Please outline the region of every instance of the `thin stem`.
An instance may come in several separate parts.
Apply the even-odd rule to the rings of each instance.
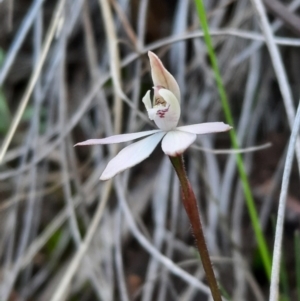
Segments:
[[[174,167],[180,181],[181,185],[182,201],[190,221],[195,239],[195,242],[199,252],[201,259],[206,275],[209,286],[211,290],[214,301],[222,301],[221,295],[218,286],[209,255],[204,235],[199,213],[196,199],[193,191],[187,176],[184,166],[183,155],[175,157],[169,157]]]
[[[284,225],[286,203],[289,185],[289,181],[292,168],[293,164],[294,151],[297,139],[300,123],[300,101],[299,103],[295,120],[292,131],[291,137],[289,143],[287,152],[286,161],[284,168],[283,176],[280,194],[277,216],[275,236],[273,252],[272,270],[271,279],[270,290],[270,294],[269,301],[278,300],[279,290],[278,286],[279,284],[280,264],[282,245]]]

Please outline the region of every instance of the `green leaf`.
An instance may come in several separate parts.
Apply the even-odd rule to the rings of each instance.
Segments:
[[[247,175],[241,154],[236,154],[236,162],[246,201],[247,206],[251,221],[255,234],[261,256],[263,260],[265,271],[269,279],[271,274],[271,257],[260,225],[258,216]],[[203,30],[205,42],[215,78],[224,113],[225,114],[226,122],[234,127],[233,119],[228,100],[219,68],[216,55],[214,51],[207,20],[206,15],[204,4],[202,0],[195,0],[198,16]],[[236,133],[234,129],[229,132],[232,145],[234,149],[238,149],[239,147]]]

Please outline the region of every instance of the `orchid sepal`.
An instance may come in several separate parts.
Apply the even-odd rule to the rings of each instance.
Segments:
[[[155,87],[161,87],[169,90],[174,94],[180,104],[180,90],[177,82],[170,72],[165,68],[161,61],[157,56],[157,55],[150,51],[149,50],[148,54],[150,61],[151,69],[151,73],[153,82]]]

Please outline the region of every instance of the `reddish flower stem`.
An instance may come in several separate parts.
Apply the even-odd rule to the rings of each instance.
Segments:
[[[221,295],[218,286],[209,255],[203,231],[199,213],[196,199],[188,178],[185,170],[183,156],[182,155],[175,157],[169,157],[174,167],[180,181],[181,185],[182,200],[189,219],[192,227],[192,231],[195,238],[195,242],[199,252],[206,276],[214,301],[222,301]]]

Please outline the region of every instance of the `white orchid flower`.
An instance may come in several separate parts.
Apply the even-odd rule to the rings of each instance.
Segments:
[[[180,89],[174,77],[167,71],[158,57],[153,53],[149,51],[148,53],[150,61],[152,78],[154,83],[154,96],[151,101],[150,91],[148,91],[142,100],[148,113],[149,118],[154,121],[159,129],[141,132],[117,135],[101,139],[91,139],[77,144],[74,146],[83,145],[108,144],[119,143],[134,140],[143,137],[145,138],[126,147],[119,152],[107,165],[100,178],[102,180],[107,180],[113,177],[117,174],[145,160],[154,150],[162,139],[162,149],[165,154],[169,156],[177,156],[182,154],[195,140],[198,134],[204,134],[228,131],[232,127],[222,122],[212,122],[183,126],[177,127],[181,112],[180,105]]]

